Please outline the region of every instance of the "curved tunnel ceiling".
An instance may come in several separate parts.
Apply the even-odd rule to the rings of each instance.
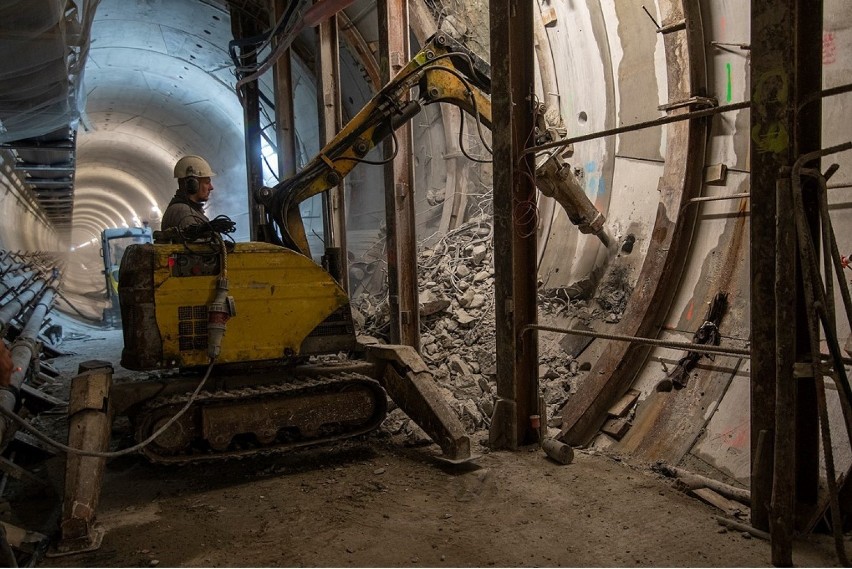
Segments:
[[[193,1],[175,1],[153,5],[104,0],[98,8],[92,30],[89,58],[86,70],[87,99],[85,127],[78,135],[76,201],[106,193],[117,196],[125,213],[125,221],[132,224],[134,219],[148,221],[157,228],[161,209],[165,208],[176,186],[171,174],[175,161],[184,154],[199,154],[208,158],[217,170],[216,185],[222,187],[244,187],[245,157],[242,140],[242,111],[234,92],[227,44],[231,37],[230,19],[225,9]],[[217,201],[245,207],[245,196],[217,196]],[[118,227],[122,223],[114,213],[111,218]]]

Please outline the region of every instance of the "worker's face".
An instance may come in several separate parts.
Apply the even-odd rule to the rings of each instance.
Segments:
[[[199,183],[199,191],[195,195],[196,201],[200,203],[205,203],[209,200],[210,194],[214,189],[212,182],[211,177],[201,177],[197,178]]]

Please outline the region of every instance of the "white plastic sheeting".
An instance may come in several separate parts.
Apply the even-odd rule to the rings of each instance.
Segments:
[[[5,56],[0,72],[0,142],[14,141],[43,135],[70,125],[75,129],[85,105],[85,91],[83,87],[83,71],[88,48],[89,29],[99,0],[4,0],[0,5],[0,52]]]

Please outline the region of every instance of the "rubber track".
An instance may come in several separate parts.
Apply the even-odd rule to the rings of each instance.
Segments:
[[[283,383],[211,392],[203,391],[199,393],[188,413],[205,404],[227,402],[251,403],[254,398],[259,401],[281,396],[297,396],[314,392],[318,394],[339,391],[351,385],[368,385],[376,394],[381,413],[365,426],[359,426],[356,430],[326,437],[273,445],[219,452],[212,449],[206,452],[200,452],[190,447],[191,452],[173,455],[162,455],[153,451],[149,445],[143,449],[143,454],[154,463],[165,464],[188,464],[281,454],[300,448],[322,444],[367,433],[379,427],[385,416],[386,393],[377,381],[365,375],[351,372],[337,372],[329,375],[291,376]],[[148,401],[132,420],[137,426],[136,439],[140,441],[151,435],[150,422],[146,420],[146,415],[166,407],[174,407],[173,414],[183,407],[190,398],[190,393],[154,398]]]

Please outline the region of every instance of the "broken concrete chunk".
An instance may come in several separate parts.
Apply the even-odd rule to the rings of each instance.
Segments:
[[[448,359],[448,366],[452,372],[466,376],[469,376],[471,373],[469,366],[457,355],[453,354]]]
[[[463,278],[467,277],[470,273],[470,269],[465,265],[461,264],[456,267],[455,272],[455,273],[458,277]]]
[[[490,393],[491,387],[488,381],[484,376],[480,375],[477,379],[478,384],[483,393]]]
[[[482,415],[474,401],[470,399],[467,399],[462,402],[462,418],[468,417],[473,425],[477,427],[484,421]]]
[[[360,335],[360,333],[357,337],[357,343],[364,345],[377,345],[381,343],[380,340],[372,336],[366,335]]]
[[[465,308],[470,307],[474,300],[476,296],[474,289],[470,288],[458,297],[458,302],[461,307]]]
[[[470,327],[477,320],[473,317],[465,310],[461,308],[455,311],[455,316],[456,322],[460,325],[464,327]]]
[[[489,278],[490,274],[486,269],[475,274],[474,279],[474,283],[478,283],[484,281]]]
[[[474,294],[472,299],[468,307],[468,308],[472,309],[476,309],[482,307],[485,303],[486,297],[481,294]]]
[[[451,302],[449,299],[436,296],[432,291],[425,291],[419,295],[419,299],[420,307],[419,311],[421,316],[428,316],[442,311],[446,309],[450,306]]]
[[[481,402],[481,406],[484,416],[491,418],[494,412],[494,403],[492,397],[485,397]]]
[[[481,264],[485,258],[487,253],[487,248],[483,245],[478,245],[473,247],[472,254],[471,252],[472,262],[476,265]]]
[[[561,464],[565,465],[569,464],[573,461],[574,455],[573,449],[569,446],[561,442],[551,438],[547,438],[542,441],[542,448],[548,457]]]
[[[355,324],[356,329],[364,329],[366,325],[366,318],[356,307],[352,306],[351,309],[352,314],[352,318]]]

